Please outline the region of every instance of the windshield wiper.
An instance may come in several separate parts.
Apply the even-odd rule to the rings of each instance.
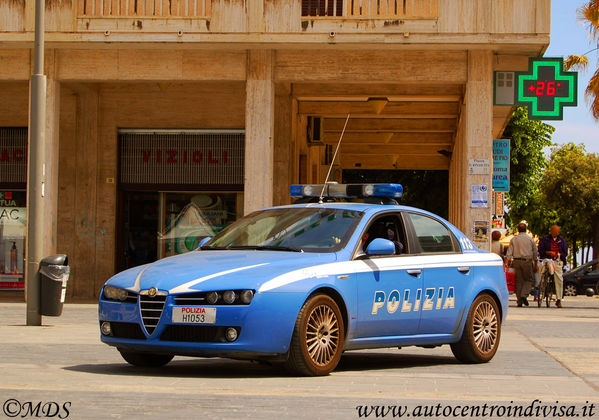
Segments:
[[[296,248],[284,246],[266,245],[254,245],[252,246],[249,245],[245,246],[230,246],[225,249],[234,250],[247,249],[256,250],[274,250],[278,251],[297,252],[305,252],[300,248]]]
[[[208,246],[206,245],[199,248],[202,250],[225,250],[230,249],[226,247]]]

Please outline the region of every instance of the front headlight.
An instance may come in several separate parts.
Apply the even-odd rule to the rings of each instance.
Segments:
[[[104,287],[104,296],[106,299],[113,300],[124,301],[128,298],[128,294],[127,290],[108,285]]]

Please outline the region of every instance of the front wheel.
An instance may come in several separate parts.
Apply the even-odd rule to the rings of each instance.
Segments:
[[[451,344],[451,349],[455,357],[460,361],[464,363],[485,363],[491,360],[497,351],[500,339],[501,331],[501,323],[497,304],[493,298],[487,294],[481,294],[474,301],[469,311],[465,326],[460,341]]]
[[[173,359],[174,355],[163,354],[159,354],[140,352],[135,352],[118,349],[118,350],[125,361],[132,365],[136,366],[145,367],[160,367],[165,365]]]
[[[306,376],[319,376],[328,374],[337,366],[342,354],[344,342],[344,325],[340,309],[334,300],[326,295],[315,295],[307,300],[298,315],[295,326],[286,363],[286,367],[291,373]]]

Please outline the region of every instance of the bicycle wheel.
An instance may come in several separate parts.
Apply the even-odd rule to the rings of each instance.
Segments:
[[[541,307],[543,299],[545,298],[546,288],[546,280],[543,276],[543,278],[541,278],[539,285],[539,294],[537,302],[539,308]]]
[[[555,293],[555,284],[553,281],[548,283],[546,289],[547,289],[546,298],[546,307],[549,308],[552,297]]]

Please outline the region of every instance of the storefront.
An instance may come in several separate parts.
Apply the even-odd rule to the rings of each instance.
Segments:
[[[124,269],[196,249],[201,238],[214,235],[243,215],[244,133],[239,130],[119,130],[119,208],[117,224],[117,269]]]
[[[26,180],[27,162],[26,158],[27,148],[27,128],[0,128],[0,290],[24,290],[24,253],[27,227],[26,196]]]

